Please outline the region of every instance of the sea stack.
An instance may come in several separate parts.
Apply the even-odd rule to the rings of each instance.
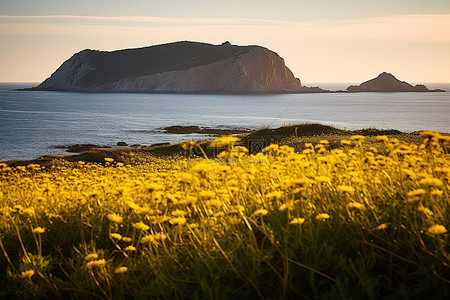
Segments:
[[[391,74],[386,72],[383,72],[375,78],[364,82],[357,86],[352,85],[347,88],[347,92],[441,92],[444,90],[430,90],[424,85],[419,85],[413,86],[405,81],[401,81]]]
[[[276,53],[260,46],[237,46],[226,42],[220,45],[184,41],[141,48],[111,51],[84,50],[74,55],[66,61],[47,79],[33,90],[91,92],[196,93],[283,93],[308,91],[286,66],[283,59]]]

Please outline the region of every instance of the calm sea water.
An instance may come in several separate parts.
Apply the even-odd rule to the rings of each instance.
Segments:
[[[276,127],[289,124],[311,122],[332,125],[344,129],[359,129],[373,127],[384,129],[396,129],[407,132],[422,130],[432,130],[450,133],[450,93],[367,93],[345,94],[300,94],[278,95],[191,95],[145,94],[84,93],[50,92],[31,92],[15,91],[14,89],[32,86],[34,84],[0,84],[0,160],[31,159],[46,154],[66,153],[54,146],[89,143],[113,146],[122,141],[131,144],[147,145],[164,142],[175,143],[190,139],[202,139],[206,137],[198,134],[183,135],[163,133],[162,127],[177,125],[196,125],[201,127],[258,129],[265,126]],[[439,86],[450,91],[450,86]]]

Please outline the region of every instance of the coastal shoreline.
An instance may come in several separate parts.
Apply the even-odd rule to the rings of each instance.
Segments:
[[[205,139],[195,143],[199,145],[207,145],[210,140],[218,136],[233,135],[240,137],[243,145],[248,147],[252,143],[259,143],[264,142],[266,146],[270,143],[279,143],[290,138],[300,138],[303,142],[308,142],[313,139],[317,140],[330,138],[339,140],[352,135],[361,135],[369,137],[384,135],[406,139],[418,144],[422,142],[423,139],[418,132],[407,133],[392,129],[382,130],[384,129],[369,128],[357,130],[345,130],[326,125],[318,124],[296,124],[277,128],[272,128],[266,127],[255,130],[251,130],[246,128],[226,129],[192,126],[172,126],[164,128],[166,134],[178,134],[201,133],[205,134]],[[54,164],[55,160],[65,160],[74,162],[78,161],[95,162],[102,162],[105,157],[115,157],[119,162],[122,158],[130,153],[145,153],[157,156],[168,156],[181,155],[185,152],[181,143],[176,144],[162,143],[148,146],[132,145],[134,146],[121,146],[113,147],[101,145],[94,145],[86,144],[65,146],[67,154],[46,154],[33,159],[21,160],[12,160],[0,161],[11,167],[24,166],[31,164],[38,164],[42,166],[48,167]],[[80,151],[68,151],[72,147],[74,147]]]

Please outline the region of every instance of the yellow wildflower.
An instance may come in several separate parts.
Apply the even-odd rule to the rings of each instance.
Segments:
[[[130,245],[125,248],[123,249],[126,251],[136,251],[137,250],[136,247],[135,247],[131,245]]]
[[[126,203],[128,207],[136,211],[141,209],[141,207],[133,202],[131,201],[127,201]]]
[[[382,223],[384,224],[381,224],[374,229],[376,230],[383,230],[387,228],[388,227],[386,223]]]
[[[190,229],[194,229],[199,227],[199,224],[197,223],[191,223],[187,225]]]
[[[243,212],[245,211],[245,207],[242,205],[237,205],[235,206],[238,211]]]
[[[358,209],[361,210],[365,209],[365,206],[363,204],[355,202],[350,202],[347,206],[347,207],[352,208]]]
[[[440,225],[436,224],[428,228],[428,232],[435,235],[438,235],[447,233],[447,229],[442,225]]]
[[[171,212],[172,215],[176,217],[184,217],[187,213],[187,212],[182,210],[176,209],[176,210]]]
[[[407,193],[408,201],[409,202],[416,202],[420,200],[421,196],[425,194],[427,192],[423,189],[417,189],[412,191],[411,191]]]
[[[397,138],[393,138],[389,140],[390,142],[391,143],[395,145],[399,143],[400,142]]]
[[[199,194],[200,198],[205,199],[209,199],[215,197],[215,192],[211,191],[201,191]]]
[[[178,177],[179,182],[184,183],[190,183],[194,180],[194,176],[192,174],[188,173],[181,173]]]
[[[24,208],[20,205],[14,205],[13,208],[14,212],[20,212],[24,210]]]
[[[353,194],[355,193],[355,188],[354,188],[350,186],[343,185],[339,185],[337,188],[338,191],[346,193]]]
[[[197,201],[197,197],[193,196],[186,196],[186,197],[179,200],[179,204],[184,205],[195,204]]]
[[[156,233],[154,236],[156,240],[158,240],[165,241],[163,240],[167,239],[167,235],[163,233]],[[191,225],[193,225],[192,223]]]
[[[84,259],[87,261],[95,260],[98,259],[98,254],[94,253],[93,253],[86,255]]]
[[[440,179],[432,177],[428,177],[421,179],[419,182],[419,184],[425,187],[441,187],[443,186],[443,182]]]
[[[266,199],[270,201],[275,201],[273,200],[281,199],[283,197],[284,193],[281,191],[274,191],[266,194]]]
[[[304,223],[305,219],[306,218],[295,218],[288,223],[293,224],[298,224],[300,225]]]
[[[415,172],[411,170],[407,169],[403,169],[401,170],[405,173],[407,177],[412,179],[416,179],[417,176]]]
[[[258,216],[263,216],[269,213],[268,212],[266,209],[258,209],[260,210],[256,210],[253,214],[253,215]]]
[[[322,214],[318,214],[316,217],[317,220],[321,221],[325,221],[330,218],[329,214],[325,213],[320,213]]]
[[[101,260],[93,260],[86,263],[86,267],[89,269],[98,268],[102,267],[106,265],[106,261],[103,259],[99,259]]]
[[[143,244],[150,243],[148,242],[153,242],[155,241],[155,237],[152,235],[147,235],[143,237],[142,237],[140,241]]]
[[[31,279],[31,278],[35,273],[35,271],[33,270],[26,270],[28,271],[24,271],[20,273],[20,277],[26,279]]]
[[[152,193],[159,190],[163,190],[164,188],[165,187],[156,183],[149,183],[151,184],[147,184],[144,188],[146,192],[151,193]]]
[[[148,207],[142,207],[137,210],[135,210],[136,214],[143,216],[147,214],[151,214],[155,211],[152,210]]]
[[[384,136],[378,136],[377,135],[376,140],[379,141],[389,142],[389,138],[387,136],[383,135]]]
[[[173,218],[169,220],[169,223],[173,225],[182,225],[186,224],[186,219],[183,217],[176,217],[178,218]]]
[[[317,150],[322,148],[325,146],[322,144],[317,144],[314,148]]]
[[[114,161],[114,159],[113,158],[109,158],[107,157],[103,159],[105,160],[105,161],[109,163],[115,162]]]
[[[363,141],[365,140],[365,136],[359,135],[354,135],[350,137],[350,140],[358,142],[359,141]]]
[[[327,176],[317,176],[314,178],[316,182],[321,183],[331,182],[331,178]]]
[[[272,144],[268,146],[263,149],[262,150],[263,153],[267,153],[274,152],[278,150],[279,146],[278,144]]]
[[[118,267],[114,270],[114,274],[123,274],[127,272],[128,270],[128,268],[124,266],[120,266],[122,267]]]
[[[27,208],[23,210],[22,213],[22,214],[26,214],[32,216],[30,215],[34,215],[35,212],[33,208]]]
[[[210,200],[206,201],[205,205],[209,207],[214,207],[219,208],[223,205],[222,201],[221,201],[217,199],[212,199],[214,200]]]
[[[305,143],[305,145],[304,145],[306,149],[313,149],[314,147],[312,143]]]
[[[298,179],[291,179],[286,181],[286,185],[289,187],[299,188],[303,188],[308,184],[308,180],[306,179],[300,178],[296,178]]]
[[[39,227],[37,227],[33,229],[32,232],[36,234],[41,234],[45,232],[45,228]]]
[[[309,155],[313,153],[313,150],[309,149],[304,149],[302,152],[302,154],[307,155]]]
[[[136,229],[145,231],[146,230],[150,229],[150,227],[142,222],[141,220],[140,222],[132,224],[132,227]]]
[[[132,238],[128,237],[122,237],[122,241],[126,243],[131,243],[132,242]]]
[[[435,189],[434,188],[431,192],[431,195],[436,196],[442,196],[443,194],[443,190]]]
[[[122,238],[122,236],[120,234],[116,233],[111,233],[111,235],[110,235],[113,239],[117,240],[121,240]]]
[[[123,222],[123,218],[120,216],[114,213],[110,213],[112,214],[108,214],[107,217],[109,221],[115,223],[119,224]]]
[[[284,211],[286,210],[293,211],[295,207],[294,202],[294,201],[290,200],[292,201],[288,201],[280,206],[278,209],[280,210],[278,211]]]
[[[373,153],[375,154],[378,153],[378,149],[374,147],[370,147],[369,150]]]
[[[420,132],[420,135],[426,138],[438,138],[442,135],[440,133],[432,131],[424,131]]]

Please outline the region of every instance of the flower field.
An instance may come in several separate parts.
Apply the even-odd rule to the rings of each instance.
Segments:
[[[338,149],[332,149],[327,140],[304,144],[301,152],[294,151],[294,147],[272,144],[261,153],[250,155],[236,137],[222,137],[211,142],[209,147],[224,147],[224,151],[215,158],[151,158],[141,163],[125,164],[106,157],[104,164],[77,162],[45,168],[35,165],[12,168],[0,163],[0,298],[123,299],[127,298],[158,299],[408,299],[448,299],[450,295],[450,247],[449,243],[450,213],[450,138],[433,132],[423,132],[423,145],[410,144],[384,136],[378,136],[376,144],[367,146],[363,136],[356,135],[341,141]],[[187,141],[183,146],[188,152],[199,145]]]

